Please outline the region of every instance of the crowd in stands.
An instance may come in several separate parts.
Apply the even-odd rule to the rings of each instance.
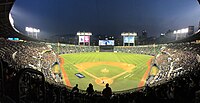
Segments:
[[[44,76],[51,79],[56,79],[57,76],[52,72],[52,65],[58,61],[56,55],[51,49],[52,48],[47,47],[46,44],[42,43],[30,42],[12,41],[7,40],[3,39],[0,39],[1,44],[0,45],[0,58],[5,62],[9,64],[9,68],[13,68],[16,72],[20,70],[20,68],[32,68],[42,72],[46,75]],[[7,72],[11,72],[13,71],[9,71]]]
[[[149,83],[148,85],[154,86],[159,84],[163,84],[158,88],[155,89],[160,89],[161,86],[162,88],[161,93],[166,95],[162,96],[164,97],[170,96],[170,98],[176,102],[177,101],[181,102],[182,103],[194,103],[194,102],[197,98],[194,97],[200,97],[198,92],[200,89],[200,80],[198,79],[200,76],[200,55],[199,57],[200,51],[200,44],[192,43],[180,43],[178,44],[169,44],[161,49],[161,53],[156,56],[154,64],[155,65],[159,68],[159,72],[155,76]],[[198,102],[199,102],[199,98],[198,98]]]
[[[74,45],[61,44],[63,45],[59,44],[60,45],[52,44],[51,44],[51,46],[55,53],[60,54],[66,54],[73,53],[88,52],[95,52],[99,51],[99,47],[97,46],[84,46],[80,45],[82,46]]]
[[[162,46],[163,45],[148,45],[144,46],[120,46],[114,47],[114,51],[119,52],[131,53],[140,54],[153,55],[154,56],[159,53]]]
[[[187,72],[193,71],[193,70],[197,68],[199,63],[199,55],[200,53],[199,48],[200,50],[199,44],[189,43],[182,43],[180,44],[170,44],[162,48],[160,54],[157,55],[155,60],[155,64],[159,69],[159,73],[155,76],[154,80],[155,82],[163,80],[169,80],[177,76],[179,76]]]
[[[190,43],[173,44],[161,45],[155,45],[139,47],[115,47],[114,51],[121,52],[134,53],[141,54],[154,55],[155,57],[152,65],[159,67],[159,72],[155,75],[153,79],[147,83],[144,87],[138,88],[133,91],[124,92],[118,93],[112,92],[112,86],[109,88],[109,84],[105,84],[106,88],[100,92],[94,91],[92,83],[84,90],[78,90],[78,83],[74,88],[66,87],[61,81],[61,74],[56,74],[52,72],[52,65],[59,62],[54,51],[59,54],[67,53],[86,52],[91,52],[98,51],[98,47],[71,46],[63,46],[61,47],[53,45],[49,46],[43,43],[29,42],[16,42],[0,39],[0,43],[1,68],[3,72],[1,72],[1,88],[0,92],[4,90],[4,94],[3,99],[1,97],[0,100],[2,102],[11,103],[15,103],[14,89],[17,90],[21,90],[21,94],[26,93],[25,99],[23,95],[23,99],[19,102],[27,103],[25,102],[32,102],[37,103],[41,102],[54,103],[145,103],[149,102],[158,103],[200,103],[200,55],[200,44]],[[16,81],[16,76],[24,68],[32,68],[33,70],[40,71],[45,78],[45,81],[43,81],[37,72],[24,74],[21,79],[17,81],[21,83],[19,86],[20,88],[13,86],[13,81]],[[44,85],[40,85],[44,83]],[[24,89],[20,89],[23,87]]]

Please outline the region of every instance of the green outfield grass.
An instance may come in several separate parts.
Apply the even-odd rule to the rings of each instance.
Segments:
[[[104,84],[97,84],[95,80],[99,79],[102,77],[104,77],[112,79],[112,84],[110,84],[111,87],[113,91],[121,91],[136,88],[140,82],[144,74],[147,69],[147,63],[150,59],[153,56],[138,54],[120,53],[104,52],[96,52],[92,53],[86,53],[68,54],[64,54],[60,56],[64,58],[64,68],[72,87],[76,84],[79,84],[79,89],[85,90],[88,86],[89,83],[92,83],[94,85],[94,89],[98,91],[102,91],[103,88],[105,88]],[[79,73],[83,74],[86,78],[78,78],[75,74],[75,73]],[[128,67],[131,70],[126,70],[126,68],[122,68],[122,66]],[[78,70],[77,64],[81,66]],[[89,66],[88,63],[92,65],[95,65],[93,66]],[[80,68],[85,68],[81,71]]]

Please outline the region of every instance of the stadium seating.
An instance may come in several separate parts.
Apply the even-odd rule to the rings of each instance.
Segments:
[[[128,46],[129,47],[123,46],[116,47],[115,46],[114,51],[119,52],[131,53],[140,54],[152,55],[153,56],[159,53],[160,49],[162,46],[163,45],[148,45],[144,46],[138,46],[134,47],[136,46],[132,47]]]
[[[148,102],[163,103],[194,103],[199,101],[200,79],[199,81],[200,75],[200,44],[190,43],[169,44],[161,45],[154,45],[131,47],[116,47],[114,48],[116,52],[122,52],[142,54],[150,55],[154,55],[155,58],[151,65],[155,65],[159,68],[159,72],[152,79],[147,82],[146,86],[138,88],[131,90],[113,93],[113,95],[108,101],[103,97],[100,92],[96,92],[92,95],[88,96],[84,90],[82,90],[76,94],[72,93],[70,87],[66,87],[62,82],[61,75],[60,73],[59,76],[54,76],[58,74],[53,73],[51,66],[55,64],[53,63],[60,62],[56,55],[67,53],[94,52],[98,51],[98,47],[92,47],[76,46],[66,45],[58,46],[55,44],[50,45],[46,43],[32,42],[16,42],[0,39],[0,54],[1,58],[0,63],[1,72],[0,81],[0,93],[1,97],[0,101],[8,103],[9,102],[13,103],[14,102],[43,102],[50,103],[54,102],[59,103],[70,103],[74,102],[81,103],[102,103],[107,102],[112,103],[116,102],[121,103],[144,103]]]

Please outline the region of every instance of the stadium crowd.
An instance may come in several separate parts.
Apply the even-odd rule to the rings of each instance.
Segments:
[[[160,48],[163,46],[161,45],[146,45],[142,46],[120,46],[114,47],[114,51],[119,52],[131,53],[140,54],[153,55],[153,56],[157,55],[160,51]]]
[[[159,72],[158,75],[155,76],[154,81],[156,81],[165,80],[163,81],[170,80],[171,78],[175,78],[177,76],[179,76],[187,72],[193,71],[194,69],[198,68],[200,58],[199,60],[199,44],[189,43],[182,43],[180,44],[170,44],[162,48],[161,49],[161,53],[157,55],[155,61],[155,65],[159,68]]]
[[[31,68],[35,69],[44,73],[45,77],[52,79],[57,79],[54,73],[53,74],[52,68],[53,64],[57,62],[58,61],[55,53],[43,43],[29,42],[25,42],[17,41],[19,42],[6,40],[4,39],[0,39],[1,44],[0,45],[0,53],[1,59],[5,62],[9,64],[9,68],[13,68],[13,70],[11,71],[6,71],[9,72],[13,72],[13,75],[15,75],[15,71],[17,73],[20,69],[21,68]]]
[[[76,53],[85,52],[95,52],[99,51],[99,48],[96,46],[82,46],[74,45],[60,44],[53,44],[55,43],[51,44],[50,45],[54,51],[55,53],[60,54]]]
[[[26,98],[21,98],[20,102],[30,102],[37,103],[41,102],[54,103],[123,103],[145,103],[149,102],[160,103],[200,103],[200,62],[200,48],[199,44],[189,43],[174,44],[160,45],[156,45],[140,47],[115,47],[115,51],[120,52],[124,52],[142,54],[154,55],[156,57],[151,65],[156,65],[159,69],[159,71],[150,82],[143,87],[131,90],[124,92],[109,92],[109,96],[105,96],[104,92],[94,91],[92,84],[89,84],[89,89],[83,90],[79,90],[77,84],[74,89],[63,85],[61,77],[61,73],[57,74],[53,73],[52,66],[59,62],[54,51],[60,54],[67,53],[86,52],[90,52],[99,50],[95,47],[62,46],[61,48],[57,48],[60,46],[48,46],[44,43],[30,42],[16,42],[0,39],[0,43],[1,69],[1,89],[0,91],[3,98],[0,99],[3,102],[9,103],[9,102],[13,103],[17,102],[13,90],[19,89],[23,93],[18,93],[21,94],[26,93]],[[38,71],[42,72],[45,78],[44,85],[42,85],[41,79],[38,75],[26,76],[32,74],[31,72],[27,74],[19,80],[21,86],[26,89],[17,88],[13,86],[13,82],[18,74],[23,68],[31,68]],[[30,87],[26,86],[29,82]],[[105,84],[107,89],[109,85]],[[43,92],[44,97],[41,97]],[[44,87],[44,90],[40,89]]]

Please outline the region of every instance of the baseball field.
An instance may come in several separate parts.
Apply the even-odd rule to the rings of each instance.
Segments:
[[[150,70],[150,64],[152,56],[140,54],[121,53],[105,52],[93,52],[91,53],[84,53],[66,54],[60,55],[60,68],[61,68],[65,84],[72,87],[76,84],[78,84],[79,89],[86,90],[86,87],[87,89],[89,83],[92,83],[94,87],[94,90],[101,91],[105,88],[105,83],[109,83],[113,91],[120,91],[132,89],[134,88],[143,86]]]

